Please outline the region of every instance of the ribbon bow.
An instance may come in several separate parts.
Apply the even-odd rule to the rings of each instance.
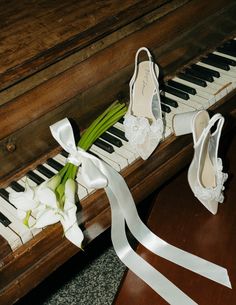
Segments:
[[[112,218],[111,229],[111,236],[114,248],[116,253],[123,263],[160,295],[164,299],[170,304],[177,305],[196,305],[196,303],[170,281],[137,254],[130,246],[126,236],[125,227],[126,222],[134,237],[145,247],[154,253],[166,259],[216,282],[231,288],[231,286],[226,269],[180,249],[169,244],[151,232],[145,224],[139,218],[135,204],[129,189],[122,176],[106,163],[81,149],[75,146],[75,142],[72,128],[68,119],[63,119],[50,127],[53,136],[58,142],[69,154],[68,161],[76,165],[81,165],[80,170],[87,187],[98,188],[104,188],[110,202]]]
[[[80,166],[81,164],[80,172],[84,179],[84,181],[87,187],[97,189],[106,187],[108,183],[106,176],[102,172],[99,167],[100,160],[85,151],[79,147],[76,147],[75,142],[73,131],[69,120],[66,118],[50,126],[51,133],[55,139],[65,151],[69,153],[68,161],[76,166]]]

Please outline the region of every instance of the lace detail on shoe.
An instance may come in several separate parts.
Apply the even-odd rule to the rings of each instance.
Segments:
[[[162,119],[158,119],[154,121],[150,126],[149,119],[142,117],[137,117],[130,114],[126,114],[124,122],[125,132],[125,137],[129,140],[130,144],[134,147],[143,159],[147,159],[148,157],[153,151],[159,143],[163,135],[163,123]]]
[[[222,160],[218,157],[216,164],[216,187],[206,188],[202,187],[204,186],[199,185],[194,188],[194,195],[200,200],[207,201],[211,201],[213,200],[223,204],[224,198],[223,192],[225,188],[224,184],[228,177],[228,174],[224,173],[223,172]]]

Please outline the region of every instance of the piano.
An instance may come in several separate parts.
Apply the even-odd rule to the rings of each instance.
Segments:
[[[67,116],[76,123],[80,133],[110,104],[116,99],[128,101],[129,81],[133,73],[135,52],[143,45],[149,48],[161,70],[161,90],[162,108],[166,126],[165,137],[157,149],[147,161],[141,160],[129,145],[124,136],[122,121],[118,122],[92,146],[91,151],[113,167],[123,175],[137,204],[177,173],[190,162],[192,154],[192,140],[190,135],[179,137],[174,136],[171,123],[174,113],[206,108],[211,112],[220,112],[226,117],[225,133],[235,125],[236,63],[236,2],[232,0],[205,1],[201,0],[172,0],[80,1],[70,0],[63,2],[37,0],[32,2],[12,0],[10,5],[0,0],[0,55],[0,267],[0,302],[5,305],[12,304],[26,294],[79,250],[65,239],[60,225],[56,224],[41,230],[28,230],[17,220],[15,208],[8,201],[9,192],[21,191],[26,177],[34,185],[46,180],[66,162],[65,154],[51,136],[48,126]],[[84,186],[82,178],[78,175],[80,207],[77,214],[79,223],[85,234],[87,243],[93,240],[110,226],[110,210],[108,201],[103,190],[88,189]]]

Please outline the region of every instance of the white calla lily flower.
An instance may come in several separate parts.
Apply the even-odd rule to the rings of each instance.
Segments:
[[[42,228],[49,225],[54,224],[60,221],[63,227],[65,237],[80,248],[84,237],[81,229],[79,228],[76,216],[76,211],[77,209],[75,203],[76,185],[74,179],[68,179],[65,184],[64,197],[63,195],[64,202],[58,202],[55,190],[62,180],[58,174],[48,181],[43,183],[37,187],[33,187],[29,185],[27,180],[26,180],[24,192],[14,192],[10,193],[9,198],[10,202],[17,208],[18,217],[23,220],[26,225],[28,225],[28,218],[33,210],[36,220],[32,226],[36,228]]]
[[[38,214],[36,224],[35,222],[35,227],[40,228],[60,221],[63,227],[64,233],[66,238],[68,239],[74,244],[80,248],[84,237],[82,232],[78,225],[76,214],[77,209],[75,203],[75,198],[76,188],[74,180],[68,179],[65,184],[64,203],[63,208],[58,201],[55,192],[49,188],[47,183],[40,186],[37,192],[37,196],[40,203],[41,209]]]
[[[81,248],[81,246],[84,236],[82,230],[79,228],[77,220],[76,213],[77,208],[75,204],[75,200],[76,186],[74,180],[70,179],[68,179],[65,185],[65,198],[64,211],[61,220],[60,220],[62,224],[64,231],[65,237],[72,242],[72,243]]]
[[[36,196],[37,191],[36,187],[33,187],[29,185],[27,180],[26,178],[25,187],[25,191],[23,192],[13,192],[9,194],[9,200],[16,208],[18,217],[22,220],[24,220],[24,222],[28,227],[28,218],[32,211],[38,208],[39,203],[37,199],[37,194]]]

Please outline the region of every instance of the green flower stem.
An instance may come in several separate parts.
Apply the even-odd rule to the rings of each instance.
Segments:
[[[23,224],[27,226],[29,229],[29,217],[31,216],[31,212],[33,211],[29,210],[28,210],[25,217],[23,221]]]
[[[64,167],[60,170],[58,174],[63,178],[63,177],[67,170],[69,166],[69,163],[66,163]]]
[[[98,127],[102,125],[112,117],[115,113],[120,111],[123,107],[124,109],[124,104],[117,104],[117,102],[115,102],[102,114],[97,118],[83,134],[78,144],[79,147],[83,148],[84,144],[84,142],[90,142],[90,138],[92,137],[93,133]],[[87,146],[86,144],[85,146]]]
[[[101,120],[100,121],[90,132],[89,134],[83,134],[80,141],[79,140],[78,146],[84,149],[84,150],[88,150],[97,138],[116,122],[125,114],[127,110],[124,104],[119,104],[114,107],[114,109],[110,110],[106,117]]]
[[[81,139],[81,141],[83,141],[82,138],[86,139],[87,135],[91,134],[90,133],[99,123],[115,106],[116,104],[117,106],[118,101],[116,101],[112,104],[96,119],[93,122],[87,129],[84,133]]]
[[[75,180],[78,168],[77,166],[73,165],[73,167],[71,175],[71,179]]]

